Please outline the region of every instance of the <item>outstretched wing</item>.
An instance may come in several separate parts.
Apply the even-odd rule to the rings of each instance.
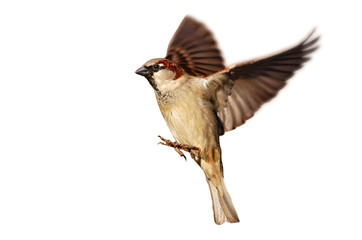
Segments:
[[[207,28],[205,25],[188,16],[186,16],[175,33],[169,44],[166,58],[170,59],[183,68],[188,73],[194,76],[204,76],[212,74],[220,70],[224,69],[223,59],[211,32]]]
[[[318,48],[317,44],[319,37],[312,37],[314,31],[300,43],[287,50],[275,55],[257,60],[245,62],[211,75],[205,78],[209,84],[207,85],[216,89],[216,96],[214,96],[217,107],[218,105],[217,113],[223,124],[224,131],[230,131],[243,124],[247,119],[251,118],[261,105],[276,96],[279,90],[285,86],[287,80],[294,75],[295,71],[303,66],[303,64],[311,58],[307,56]]]

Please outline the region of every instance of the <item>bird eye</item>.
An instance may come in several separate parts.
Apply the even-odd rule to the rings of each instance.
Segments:
[[[159,67],[159,63],[158,65],[157,63],[152,66],[156,69],[160,68]]]

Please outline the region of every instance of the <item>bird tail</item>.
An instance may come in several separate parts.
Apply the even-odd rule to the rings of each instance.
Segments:
[[[239,219],[236,211],[233,205],[232,200],[225,187],[223,179],[221,177],[221,185],[223,192],[221,194],[211,181],[207,178],[206,177],[210,190],[213,204],[214,218],[215,223],[219,225],[223,224],[224,222],[228,222],[232,223],[239,222]]]

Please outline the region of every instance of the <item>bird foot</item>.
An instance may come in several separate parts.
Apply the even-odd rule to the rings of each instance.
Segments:
[[[159,144],[167,146],[174,148],[177,153],[186,160],[186,157],[181,150],[183,150],[187,152],[190,152],[192,150],[201,150],[197,147],[188,145],[170,141],[171,140],[166,139],[161,136],[157,136],[164,142],[159,142]]]

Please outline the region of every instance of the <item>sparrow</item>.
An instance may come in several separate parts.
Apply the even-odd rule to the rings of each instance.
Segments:
[[[221,150],[219,138],[226,132],[230,131],[242,125],[265,103],[277,95],[278,91],[284,87],[288,79],[310,59],[309,55],[318,48],[317,44],[319,36],[313,37],[314,30],[301,42],[288,49],[264,58],[260,58],[225,67],[222,55],[210,30],[202,23],[187,15],[177,29],[168,46],[166,57],[151,59],[137,69],[136,73],[146,78],[153,89],[162,115],[176,141],[172,142],[159,136],[164,142],[160,143],[174,148],[181,156],[185,157],[181,150],[187,151],[204,172],[210,190],[215,223],[220,225],[226,222],[233,223],[240,222],[231,198],[225,186]]]

